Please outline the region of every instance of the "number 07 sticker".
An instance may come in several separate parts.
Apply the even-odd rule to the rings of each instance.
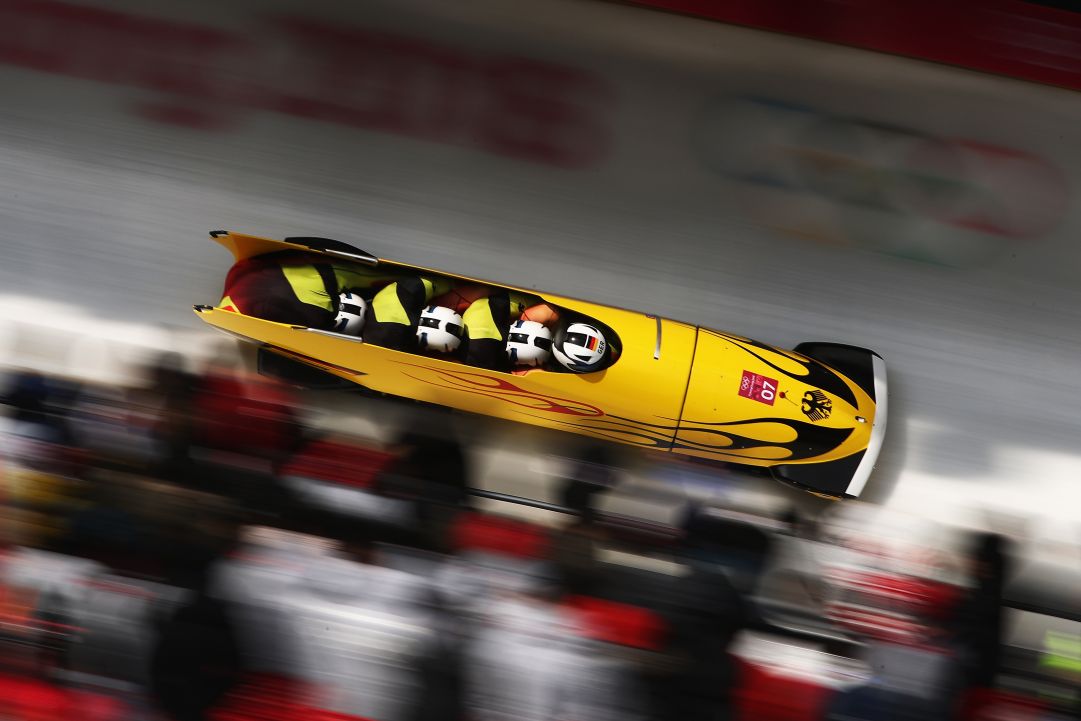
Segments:
[[[744,370],[740,384],[739,395],[772,406],[775,402],[777,390],[777,380]]]

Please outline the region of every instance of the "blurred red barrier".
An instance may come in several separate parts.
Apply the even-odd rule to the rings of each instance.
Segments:
[[[935,625],[948,621],[961,599],[959,589],[950,584],[915,576],[867,571],[837,571],[829,573],[829,579],[839,591],[839,595],[827,603],[827,615],[836,625],[865,637],[902,644],[923,645],[928,643]]]
[[[843,2],[809,2],[802,0],[628,0],[633,3],[703,17],[709,19],[883,52],[913,57],[1033,81],[1081,90],[1081,15],[1016,0],[956,0],[947,3],[934,0],[847,0]]]
[[[453,546],[463,551],[482,552],[514,557],[531,559],[544,557],[549,549],[549,539],[542,528],[510,519],[471,513],[463,516],[456,524],[452,534]]]
[[[251,676],[230,694],[220,705],[209,713],[209,721],[364,721],[359,717],[325,710],[313,705],[313,689],[292,679],[270,675]]]
[[[961,721],[1035,721],[1044,717],[1049,705],[1036,699],[994,689],[980,688],[971,690],[964,699],[960,716]]]
[[[646,609],[619,603],[588,597],[572,597],[565,600],[566,606],[578,616],[585,633],[589,638],[619,645],[648,650],[659,651],[662,647],[666,628],[662,619],[656,614]]]
[[[82,721],[127,721],[134,716],[128,707],[121,701],[85,691],[64,688],[41,681],[8,676],[0,676],[0,718],[16,721],[68,721],[73,718]]]
[[[739,721],[816,721],[822,717],[833,690],[826,686],[801,679],[778,675],[749,663],[741,662],[740,667],[740,683],[734,694],[736,717]]]
[[[395,455],[351,444],[329,441],[316,441],[306,447],[286,464],[281,470],[282,476],[303,478],[313,480],[331,482],[358,488],[372,488],[379,474],[395,460]]]
[[[251,17],[248,32],[240,33],[199,23],[181,22],[50,0],[0,0],[0,62],[30,69],[162,92],[161,100],[143,102],[136,110],[150,119],[208,129],[229,127],[242,119],[243,111],[256,109],[461,146],[547,165],[572,168],[593,166],[606,155],[612,136],[605,114],[614,91],[600,77],[584,69],[509,55],[487,54],[421,38],[397,35],[297,16]]]
[[[291,446],[296,434],[297,425],[291,397],[282,390],[262,381],[244,384],[237,379],[226,376],[210,375],[201,380],[195,402],[196,424],[196,443],[202,447],[235,452],[254,452],[261,455],[281,451]]]

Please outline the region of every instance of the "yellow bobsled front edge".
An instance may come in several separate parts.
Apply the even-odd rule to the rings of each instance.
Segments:
[[[221,230],[210,231],[210,237],[232,253],[236,262],[260,255],[286,250],[294,250],[309,251],[308,247],[290,242],[269,239]]]
[[[873,425],[864,455],[846,490],[846,496],[859,498],[877,462],[885,437],[888,414],[888,387],[884,360],[876,354],[872,356],[874,392],[874,415],[871,421]]]

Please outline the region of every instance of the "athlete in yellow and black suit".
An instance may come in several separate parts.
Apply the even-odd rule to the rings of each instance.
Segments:
[[[510,326],[515,320],[533,320],[552,328],[558,320],[557,311],[536,296],[477,285],[457,288],[436,299],[433,303],[453,308],[462,315],[464,330],[463,346],[461,352],[462,359],[466,364],[492,370],[510,371],[514,367],[507,355],[506,347]]]
[[[451,280],[435,277],[415,276],[401,279],[388,285],[377,293],[368,305],[364,329],[364,342],[405,351],[414,351],[417,347],[416,333],[421,313],[434,296],[445,294],[453,284]]]
[[[323,329],[332,327],[337,313],[340,293],[344,291],[363,291],[386,283],[395,277],[382,269],[329,260],[324,257],[301,252],[286,251],[252,257],[238,262],[230,269],[219,307],[266,320]]]

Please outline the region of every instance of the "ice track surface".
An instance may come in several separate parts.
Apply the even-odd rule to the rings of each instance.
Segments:
[[[367,3],[348,11],[329,3],[135,4],[109,3],[107,12],[244,39],[254,56],[193,53],[180,46],[141,47],[136,55],[69,55],[43,70],[23,53],[7,52],[0,61],[0,294],[2,346],[9,362],[22,361],[30,344],[52,343],[50,355],[75,370],[87,362],[35,325],[69,312],[157,332],[201,332],[190,305],[217,300],[230,257],[205,236],[214,227],[270,236],[315,235],[338,238],[385,257],[656,313],[790,347],[802,341],[833,341],[875,348],[887,360],[891,389],[888,441],[866,498],[943,519],[983,526],[1023,520],[1031,530],[1077,537],[1081,495],[1081,304],[1077,158],[1060,150],[1078,145],[1081,98],[1063,91],[609,4],[549,1],[516,8],[481,0],[436,10],[421,3]],[[491,428],[485,457],[558,454],[558,435]],[[116,70],[101,58],[118,63],[170,63],[195,77],[222,81],[180,94],[138,70]],[[26,45],[62,31],[113,48],[95,27],[53,23],[47,10],[14,11],[12,23],[35,23]],[[526,461],[493,484],[544,497],[539,462]],[[944,176],[942,187],[913,186],[913,161]],[[265,52],[285,53],[280,76],[257,61]],[[336,27],[353,34],[345,42],[312,43]],[[392,84],[407,100],[384,108]]]

